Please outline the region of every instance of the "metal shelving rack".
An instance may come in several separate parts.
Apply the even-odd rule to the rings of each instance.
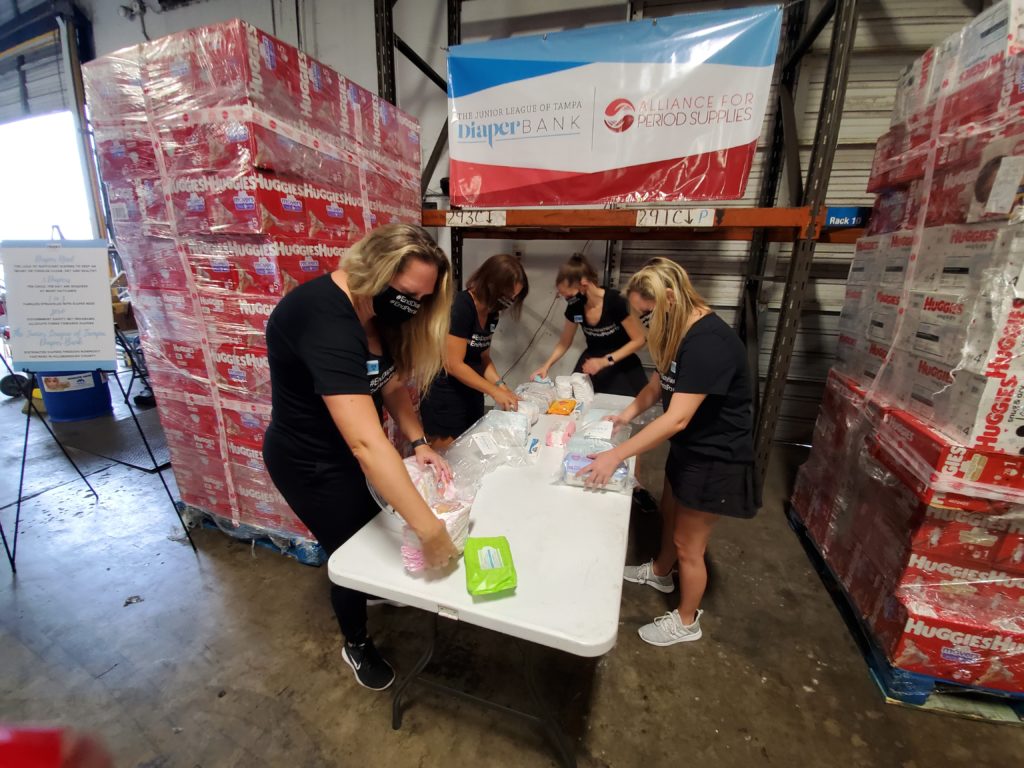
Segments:
[[[792,357],[816,243],[852,243],[863,233],[857,229],[831,230],[825,229],[826,195],[838,138],[857,23],[857,0],[829,0],[808,25],[806,3],[789,4],[784,23],[777,105],[769,133],[757,207],[715,207],[711,226],[638,226],[638,209],[625,207],[600,210],[560,209],[515,209],[474,212],[423,210],[423,226],[451,228],[453,271],[461,286],[464,238],[639,240],[735,240],[749,242],[748,263],[738,329],[747,346],[752,371],[758,372],[758,350],[764,307],[761,288],[774,277],[764,275],[770,243],[792,243],[778,325],[763,391],[755,393],[757,467],[763,483]],[[831,21],[833,26],[826,76],[807,175],[804,179],[799,162],[799,142],[793,96],[802,59]],[[393,32],[393,10],[398,0],[375,0],[379,94],[394,103],[396,97],[394,55],[396,48],[445,92],[447,82]],[[448,45],[461,42],[461,0],[447,0]],[[438,137],[424,171],[424,186],[431,178],[447,143],[447,123]],[[782,173],[786,172],[790,207],[776,207]],[[627,2],[627,19],[643,19],[644,0]],[[607,249],[606,263],[612,258],[612,248]]]

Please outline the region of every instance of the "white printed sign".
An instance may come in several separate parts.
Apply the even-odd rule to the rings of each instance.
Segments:
[[[113,317],[106,242],[101,241],[8,241],[0,244],[0,256],[4,269],[14,365],[16,369],[36,372],[112,370],[115,366]]]
[[[470,210],[461,209],[448,211],[446,215],[446,227],[481,227],[485,226],[502,227],[506,226],[506,212],[502,210]]]
[[[714,208],[645,208],[636,210],[636,227],[711,227],[715,225],[716,213]]]

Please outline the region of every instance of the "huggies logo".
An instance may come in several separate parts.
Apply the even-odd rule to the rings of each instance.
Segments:
[[[605,110],[605,117],[604,122],[607,128],[613,132],[620,133],[624,132],[630,128],[635,121],[635,108],[630,100],[623,98],[618,98],[609,103]]]

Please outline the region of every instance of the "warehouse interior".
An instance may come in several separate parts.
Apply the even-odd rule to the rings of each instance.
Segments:
[[[675,597],[625,583],[613,649],[590,659],[413,607],[370,605],[373,638],[402,677],[415,668],[437,622],[439,640],[428,670],[448,684],[513,710],[538,706],[523,679],[523,661],[538,677],[539,722],[415,686],[407,693],[402,728],[393,728],[392,696],[362,689],[345,665],[328,596],[328,564],[310,568],[301,549],[237,534],[188,513],[158,416],[136,375],[131,343],[119,343],[119,373],[109,376],[113,415],[45,429],[17,391],[0,402],[0,525],[17,547],[17,571],[0,576],[0,759],[5,728],[70,730],[96,738],[116,766],[435,765],[451,761],[493,765],[668,766],[693,758],[711,765],[995,766],[1013,764],[1024,749],[1024,692],[973,689],[961,681],[922,702],[894,697],[859,633],[856,612],[795,505],[816,489],[854,474],[853,459],[821,452],[821,410],[834,402],[843,326],[857,241],[867,229],[823,226],[825,206],[867,212],[877,205],[874,188],[879,140],[892,132],[899,84],[908,66],[998,4],[981,0],[811,0],[785,4],[779,59],[744,195],[736,200],[674,204],[761,213],[716,238],[629,226],[568,224],[579,206],[614,214],[623,204],[552,206],[563,221],[496,228],[449,226],[449,99],[429,73],[445,80],[456,6],[458,43],[479,43],[750,7],[739,1],[617,0],[255,0],[73,0],[0,0],[0,43],[26,36],[25,19],[63,18],[55,31],[29,36],[35,47],[0,51],[0,131],[26,118],[78,112],[79,65],[165,36],[237,19],[274,36],[383,99],[392,77],[394,104],[419,125],[422,223],[456,265],[462,282],[495,253],[515,254],[531,283],[519,321],[499,323],[491,348],[497,370],[511,383],[527,382],[557,342],[564,322],[554,277],[569,254],[583,252],[619,291],[652,257],[665,256],[684,267],[711,310],[742,335],[757,376],[757,447],[764,503],[755,519],[718,522],[707,555],[709,575],[702,642],[654,649],[637,637],[637,627],[675,604]],[[657,553],[661,522],[655,505],[665,481],[666,445],[637,460],[637,480],[655,499],[635,496],[628,510],[627,564]],[[82,182],[80,240],[105,239],[110,210],[87,128],[76,125],[83,157],[49,158]],[[51,240],[51,230],[26,232],[10,214],[0,217],[0,240]],[[788,53],[803,43],[786,111],[782,76]],[[135,457],[127,463],[98,448],[115,432]],[[830,99],[841,80],[837,126],[823,130]],[[577,335],[558,372],[567,374],[586,344]],[[20,195],[11,174],[0,174],[0,201]],[[842,390],[843,405],[869,412],[869,403]],[[68,21],[77,40],[76,56],[66,56]],[[23,152],[9,143],[0,152],[6,163]],[[827,171],[812,168],[829,142]],[[823,181],[818,203],[809,199],[813,180]],[[850,46],[843,66],[835,64],[836,48]],[[835,25],[854,19],[846,39]],[[646,349],[639,354],[649,372],[655,367]],[[1019,504],[1019,497],[1003,492],[1000,503]],[[796,223],[777,225],[784,210]]]

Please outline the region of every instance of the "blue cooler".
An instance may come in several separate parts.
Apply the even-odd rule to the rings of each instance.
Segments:
[[[56,372],[35,374],[50,420],[54,422],[66,422],[90,419],[112,414],[112,400],[105,373],[94,372]]]

